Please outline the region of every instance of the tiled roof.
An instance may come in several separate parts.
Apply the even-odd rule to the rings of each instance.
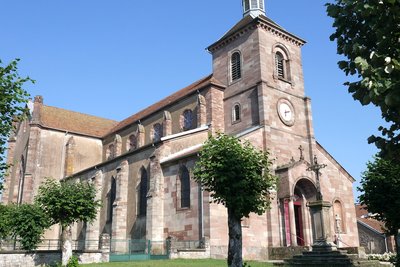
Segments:
[[[382,234],[384,234],[384,223],[377,220],[367,215],[369,214],[369,213],[365,205],[356,204],[355,206],[356,210],[356,216],[358,221],[363,223],[374,229],[376,231]]]
[[[110,134],[114,133],[134,123],[139,120],[141,120],[155,112],[159,111],[172,103],[190,94],[191,93],[210,85],[215,85],[222,88],[226,87],[216,80],[212,75],[207,76],[180,90],[167,97],[152,105],[129,117],[125,119],[119,123],[106,134],[106,136]]]
[[[40,123],[43,127],[65,131],[95,137],[101,137],[119,122],[111,120],[98,117],[81,113],[50,106],[42,105],[40,111]]]

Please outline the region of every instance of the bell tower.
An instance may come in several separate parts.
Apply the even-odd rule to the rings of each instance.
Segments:
[[[265,8],[264,1],[265,0],[242,0],[243,12],[243,17],[249,15],[254,18],[259,16],[260,15],[265,15],[265,11],[264,6]]]
[[[304,149],[305,158],[311,162],[311,148],[314,144],[310,100],[305,97],[302,65],[301,60],[301,48],[305,43],[305,41],[286,30],[265,15],[264,0],[242,0],[244,18],[239,21],[217,41],[208,47],[208,51],[213,55],[213,77],[226,87],[224,91],[224,114],[225,134],[236,134],[260,127],[265,130],[263,137],[256,140],[266,140],[258,146],[268,147],[274,155],[280,155],[276,162],[278,166],[286,164],[298,154],[297,148],[301,145]]]

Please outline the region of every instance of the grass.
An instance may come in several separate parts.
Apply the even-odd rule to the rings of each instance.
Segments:
[[[226,267],[227,265],[226,260],[218,260],[210,259],[200,260],[196,259],[191,260],[177,259],[175,260],[155,260],[143,261],[121,262],[116,262],[104,263],[92,264],[82,265],[89,267],[130,267]],[[250,264],[251,267],[273,267],[272,263],[246,261],[247,264]]]

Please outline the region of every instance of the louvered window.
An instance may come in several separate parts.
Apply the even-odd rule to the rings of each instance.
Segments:
[[[282,54],[278,52],[275,55],[275,61],[276,73],[278,77],[282,78],[286,78],[285,75],[284,64],[284,58]]]
[[[250,8],[250,0],[245,0],[244,3],[244,8],[245,12],[249,10]]]
[[[260,9],[264,9],[264,5],[263,0],[259,0],[259,7]]]
[[[231,77],[232,81],[233,81],[237,80],[241,78],[241,61],[240,57],[241,57],[239,52],[236,52],[232,54],[231,59]]]
[[[258,8],[258,2],[257,4],[258,0],[251,0],[251,8]]]

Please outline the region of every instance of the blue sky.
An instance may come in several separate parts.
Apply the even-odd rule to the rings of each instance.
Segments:
[[[65,0],[61,1],[37,0],[3,0],[0,9],[2,25],[0,48],[0,59],[6,63],[15,58],[20,58],[19,71],[21,75],[30,75],[37,83],[26,87],[30,95],[43,95],[45,104],[117,120],[121,120],[212,72],[211,55],[204,49],[220,37],[242,17],[241,0],[164,1],[112,0]],[[336,62],[341,58],[336,54],[336,44],[329,41],[329,36],[333,31],[331,19],[327,17],[324,5],[326,1],[318,0],[266,0],[266,11],[268,16],[287,30],[308,41],[302,51],[306,93],[312,100],[313,119],[316,138],[355,179],[359,180],[366,163],[376,152],[375,146],[366,144],[368,136],[374,133],[381,122],[380,113],[376,107],[363,107],[352,99],[343,84],[348,78],[338,69]]]

